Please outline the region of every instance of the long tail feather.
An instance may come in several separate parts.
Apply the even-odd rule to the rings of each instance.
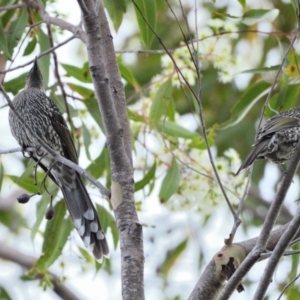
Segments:
[[[103,256],[108,256],[109,250],[107,242],[98,217],[97,211],[92,203],[90,198],[84,185],[78,173],[76,173],[76,176],[74,188],[71,188],[67,186],[63,186],[62,190],[65,200],[67,206],[72,219],[76,228],[86,247],[91,247],[94,255],[97,259],[101,260]]]

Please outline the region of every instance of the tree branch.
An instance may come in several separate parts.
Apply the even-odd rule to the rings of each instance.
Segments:
[[[75,26],[72,24],[61,19],[55,17],[51,17],[44,8],[45,7],[41,6],[32,0],[23,0],[24,3],[29,7],[38,11],[44,22],[47,24],[55,25],[61,28],[71,32],[75,35],[74,36],[78,38],[84,42],[86,41],[86,37],[84,32],[80,26]]]
[[[267,215],[256,245],[240,266],[232,276],[223,290],[218,300],[223,300],[228,299],[242,279],[247,273],[254,264],[260,257],[260,254],[264,252],[270,236],[271,231],[274,225],[284,200],[287,192],[292,181],[294,175],[298,167],[300,159],[300,141],[299,141],[288,168],[286,173],[281,182],[275,198],[269,210]]]
[[[202,274],[192,292],[188,299],[191,300],[201,300],[214,299],[220,290],[222,286],[221,282],[217,280],[216,271],[216,266],[214,260],[211,260]],[[267,245],[267,249],[271,251],[275,248],[280,238],[289,226],[289,223],[288,223],[272,231],[270,238]],[[247,255],[253,250],[258,240],[258,237],[243,241],[236,244],[241,246]],[[228,246],[224,246],[220,251],[223,251]],[[300,237],[300,233],[299,231],[295,237]]]
[[[112,49],[108,42],[102,43],[104,33],[100,30],[105,27],[107,22],[105,14],[101,13],[101,19],[102,28],[100,25],[99,7],[97,10],[92,0],[78,0],[78,3],[81,8],[83,22],[86,33],[86,43],[89,60],[90,70],[92,77],[105,129],[108,150],[110,155],[112,180],[112,195],[111,200],[114,210],[120,236],[122,284],[122,296],[124,300],[139,299],[144,299],[143,273],[144,261],[143,251],[142,228],[139,222],[136,211],[134,201],[134,190],[133,169],[131,157],[131,146],[127,139],[128,137],[124,135],[129,133],[128,122],[124,122],[124,118],[127,118],[126,107],[123,99],[124,93],[119,91],[124,88],[118,83],[119,73],[115,73],[116,69],[111,62],[116,59]],[[122,102],[121,105],[116,105],[117,98],[112,98],[112,92],[115,97],[115,90],[111,91],[111,86],[115,86]],[[116,82],[110,83],[111,78],[117,78]],[[110,35],[106,27],[105,32],[106,37]],[[105,63],[106,55],[110,61]],[[112,52],[109,56],[107,52]],[[107,69],[113,68],[109,72]]]
[[[297,211],[293,219],[290,223],[287,229],[281,237],[278,242],[266,266],[255,294],[253,299],[263,299],[268,287],[271,282],[271,278],[280,259],[284,254],[285,250],[288,246],[291,241],[298,231],[300,227],[300,206],[298,206]]]
[[[2,243],[0,243],[0,257],[5,260],[13,262],[28,269],[30,269],[35,264],[36,260],[36,258],[26,255],[10,247],[9,247]],[[59,277],[54,274],[50,272],[49,273],[52,278],[52,282],[54,287],[53,289],[55,293],[63,299],[68,300],[80,300],[80,299],[74,292],[74,288],[72,287],[73,292],[69,289],[63,284],[60,281]],[[37,278],[41,278],[41,276],[37,276]]]

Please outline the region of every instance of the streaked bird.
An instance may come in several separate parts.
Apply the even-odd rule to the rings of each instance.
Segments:
[[[251,166],[255,159],[267,159],[277,164],[282,164],[290,160],[295,150],[300,137],[300,107],[296,107],[294,108],[280,113],[269,119],[264,126],[260,128],[257,134],[253,150],[249,154],[240,167],[236,174],[237,176],[242,170]]]
[[[63,194],[66,205],[75,226],[86,247],[91,248],[96,259],[101,260],[103,256],[107,256],[109,253],[108,245],[95,208],[83,183],[79,174],[75,171],[59,162],[55,162],[49,155],[45,156],[41,146],[34,136],[33,137],[17,116],[10,108],[9,115],[9,123],[12,134],[24,150],[27,147],[34,147],[38,150],[31,154],[31,158],[35,160],[39,165],[60,188]],[[13,100],[13,105],[16,110],[22,117],[27,126],[46,143],[49,147],[58,152],[64,157],[78,164],[78,157],[72,136],[62,115],[55,103],[45,94],[43,87],[43,77],[38,67],[37,58],[27,76],[25,89],[18,93]]]

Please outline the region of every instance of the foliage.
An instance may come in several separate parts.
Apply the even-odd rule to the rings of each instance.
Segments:
[[[142,216],[150,206],[150,212],[163,211],[171,222],[160,222],[165,232],[150,230],[155,222],[148,216],[142,221],[145,231],[145,241],[152,240],[158,245],[163,239],[161,248],[163,261],[154,260],[157,274],[161,275],[164,285],[159,293],[159,298],[186,298],[188,294],[181,294],[182,284],[170,291],[173,270],[179,271],[180,261],[188,254],[194,257],[203,257],[208,248],[222,247],[224,237],[228,236],[231,224],[213,241],[206,236],[215,231],[215,222],[228,223],[230,213],[211,164],[212,159],[231,203],[235,209],[245,190],[247,175],[234,176],[241,162],[249,151],[254,139],[255,129],[285,49],[290,43],[290,32],[295,26],[293,6],[285,1],[272,3],[266,8],[258,1],[236,1],[232,8],[227,4],[221,7],[216,3],[199,3],[196,10],[190,3],[171,1],[159,1],[135,0],[136,6],[130,1],[112,0],[103,2],[114,27],[119,49],[134,53],[118,54],[118,64],[124,84],[128,108],[134,157],[136,205]],[[101,115],[99,111],[86,57],[80,54],[81,46],[72,43],[72,54],[70,59],[58,56],[58,65],[51,53],[39,59],[46,91],[57,104],[68,120],[87,171],[109,189],[111,184],[110,160],[105,144],[105,134]],[[48,269],[53,264],[65,269],[61,261],[67,260],[66,251],[73,253],[75,261],[92,268],[95,264],[89,252],[70,239],[71,223],[65,217],[65,208],[58,191],[51,182],[47,182],[48,189],[58,202],[55,208],[58,212],[53,220],[45,224],[43,218],[47,204],[48,193],[44,192],[36,206],[30,201],[31,213],[17,206],[18,228],[11,229],[11,220],[0,220],[1,230],[6,232],[6,238],[12,234],[18,240],[26,227],[31,233],[31,237],[40,257],[25,279],[34,278],[38,274],[44,276],[43,286],[49,286]],[[6,70],[20,66],[5,74],[4,87],[11,96],[23,88],[27,71],[18,61],[28,61],[36,55],[49,50],[53,41],[57,45],[66,39],[67,29],[50,26],[53,37],[51,42],[47,26],[39,22],[42,17],[31,8],[25,7],[0,11],[0,54],[6,63]],[[296,105],[299,93],[299,55],[295,46],[289,54],[266,109],[265,116],[270,117],[277,111],[285,110]],[[12,160],[20,166],[12,172],[9,167],[12,154],[0,158],[0,190],[22,189],[35,194],[39,188],[34,184],[32,165],[27,166],[28,160],[20,156]],[[99,197],[98,191],[89,187],[111,244],[110,248],[119,248],[119,236],[111,207],[107,201]],[[251,237],[248,233],[264,221],[257,212],[263,204],[258,204],[251,208],[246,201],[242,234],[244,239]],[[274,284],[278,291],[297,275],[297,259],[292,257],[289,261],[291,266],[285,277]],[[253,184],[258,187],[264,178],[264,163],[257,163],[253,175]],[[44,1],[46,10],[62,19],[63,12],[55,1]],[[115,261],[105,262],[103,270],[109,274],[116,272]],[[2,287],[0,280],[0,298],[11,299],[9,287]],[[275,192],[270,181],[262,190],[263,198]],[[300,292],[296,285],[285,293],[291,297]],[[16,5],[19,1],[3,0],[1,6]],[[245,284],[247,293],[256,282],[249,279]],[[189,294],[197,280],[196,276],[187,290]],[[70,49],[67,44],[61,46],[67,54]],[[201,107],[195,99],[195,95],[201,96]],[[199,227],[208,233],[198,236]],[[202,271],[206,264],[202,259],[199,267]],[[189,215],[197,225],[189,225]],[[212,152],[210,157],[204,135]],[[38,184],[44,176],[38,172]],[[197,244],[196,249],[190,250],[191,243]],[[63,81],[63,88],[58,83],[58,77]],[[119,33],[123,34],[129,26],[128,32],[120,38]],[[269,297],[274,298],[275,291],[271,291]],[[100,267],[96,264],[94,270],[98,271]],[[206,129],[201,122],[202,114]],[[163,48],[169,49],[169,55]]]

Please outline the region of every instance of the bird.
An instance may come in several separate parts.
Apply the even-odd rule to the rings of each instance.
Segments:
[[[252,165],[255,159],[266,159],[271,161],[276,164],[282,164],[290,160],[295,150],[300,137],[300,107],[294,107],[292,109],[278,113],[267,121],[258,131],[256,137],[253,150],[249,154],[243,162],[235,175],[238,175],[242,170],[247,168]]]
[[[61,163],[46,155],[37,139],[28,131],[27,126],[46,144],[52,149],[56,151],[62,156],[78,165],[78,156],[72,135],[61,112],[57,106],[46,94],[43,87],[43,77],[38,65],[38,61],[36,56],[33,66],[26,77],[25,88],[13,98],[12,105],[27,125],[26,127],[10,107],[9,113],[9,122],[11,133],[23,149],[30,147],[38,149],[30,154],[30,157],[43,169],[50,178],[61,190],[68,210],[74,225],[85,246],[91,249],[96,259],[101,261],[103,256],[108,257],[109,253],[109,247],[96,210],[82,181],[80,174],[71,168]]]

